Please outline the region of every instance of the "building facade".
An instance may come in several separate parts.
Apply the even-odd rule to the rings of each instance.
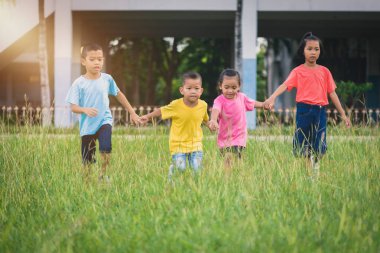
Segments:
[[[258,38],[298,40],[306,31],[313,31],[323,39],[338,41],[350,41],[345,52],[335,52],[332,47],[331,69],[339,75],[345,76],[343,69],[350,64],[348,76],[353,71],[360,72],[358,82],[370,81],[374,83],[374,88],[371,94],[374,106],[378,106],[380,95],[380,51],[378,47],[380,40],[380,2],[376,0],[357,1],[353,0],[290,0],[286,1],[270,0],[241,0],[242,5],[240,22],[236,22],[236,15],[238,8],[238,0],[197,0],[191,1],[175,0],[107,0],[71,0],[67,1],[45,0],[45,16],[47,20],[50,83],[54,101],[55,112],[54,123],[56,127],[66,127],[72,124],[71,114],[64,100],[71,83],[81,73],[80,58],[80,47],[84,42],[96,41],[104,46],[115,36],[160,37],[186,36],[191,37],[234,37],[240,31],[240,42],[235,44],[236,52],[240,52],[239,59],[244,85],[242,90],[251,97],[256,98],[256,42]],[[3,20],[0,24],[0,104],[12,106],[23,102],[26,93],[33,104],[38,105],[39,101],[38,57],[36,52],[38,47],[38,0],[18,0],[13,3],[1,3],[0,9]],[[269,92],[273,91],[288,73],[291,63],[292,51],[291,46],[281,54],[277,52],[268,57]],[[249,128],[255,128],[255,113],[248,113]],[[349,52],[357,49],[361,52]],[[360,47],[354,47],[359,43]]]

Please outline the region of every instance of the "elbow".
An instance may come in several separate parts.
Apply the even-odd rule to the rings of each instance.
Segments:
[[[335,98],[336,97],[338,96],[336,94],[334,90],[333,92],[331,92],[328,94],[331,99]]]
[[[78,113],[78,106],[74,104],[73,103],[70,107],[71,111],[74,113]]]

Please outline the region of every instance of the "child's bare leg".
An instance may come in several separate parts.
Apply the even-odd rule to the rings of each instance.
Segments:
[[[83,176],[85,180],[88,180],[90,178],[91,170],[91,165],[87,163],[88,164],[84,164],[83,167]]]
[[[235,155],[231,152],[225,152],[224,157],[224,166],[225,172],[227,176],[231,174],[233,165],[234,163],[234,157]]]
[[[319,154],[314,154],[314,158],[313,156],[311,160],[311,165],[313,177],[318,178],[320,173],[319,174],[320,170],[320,164],[319,166],[320,158],[321,158]]]
[[[306,165],[308,176],[314,179],[318,179],[319,175],[319,163],[320,157],[318,157],[318,154],[312,153],[309,158],[308,156],[306,160],[307,166]]]
[[[101,178],[106,174],[107,168],[109,164],[110,160],[110,153],[101,153],[102,164],[101,171],[99,177],[100,178]]]
[[[308,177],[311,177],[312,175],[312,169],[311,158],[307,156],[306,156],[304,160],[306,171]]]

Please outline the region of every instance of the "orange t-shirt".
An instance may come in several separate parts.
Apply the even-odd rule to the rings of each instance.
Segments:
[[[285,83],[289,92],[292,88],[297,88],[296,98],[296,102],[299,102],[316,105],[320,105],[324,106],[328,104],[328,99],[327,94],[334,92],[336,88],[336,85],[332,76],[331,72],[324,66],[318,65],[314,68],[309,68],[303,64],[293,69],[285,81]]]

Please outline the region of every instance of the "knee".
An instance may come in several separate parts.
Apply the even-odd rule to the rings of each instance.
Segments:
[[[181,172],[185,171],[186,169],[186,160],[182,159],[179,159],[175,161],[175,168],[177,169]]]
[[[193,170],[197,172],[198,171],[201,169],[202,163],[202,154],[197,154],[190,159],[191,162],[191,166]]]
[[[201,169],[201,160],[199,160],[197,159],[192,165],[192,169],[196,172],[200,171]]]

